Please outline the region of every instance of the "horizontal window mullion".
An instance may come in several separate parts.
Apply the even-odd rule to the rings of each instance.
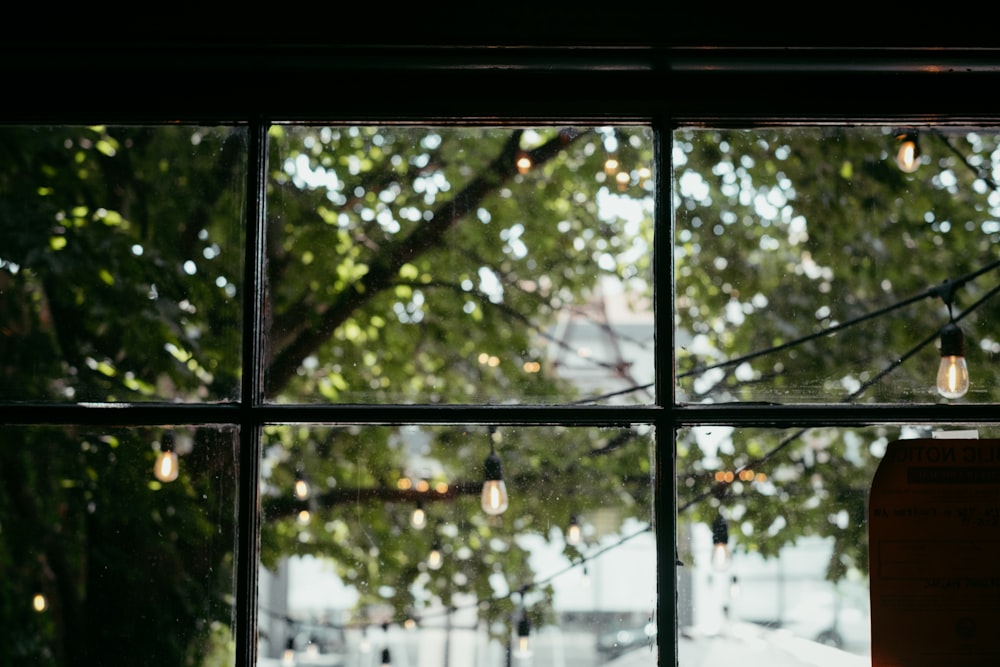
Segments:
[[[629,423],[651,423],[667,418],[669,413],[656,406],[571,406],[361,405],[277,405],[243,406],[239,404],[196,405],[172,404],[22,404],[0,407],[0,424],[81,424],[150,425],[167,423],[212,424],[323,423],[384,425],[418,423],[490,423],[514,425],[556,424],[567,425],[609,425]]]
[[[858,426],[876,424],[945,424],[968,423],[997,423],[1000,419],[995,406],[970,404],[847,405],[843,404],[793,405],[743,403],[739,404],[703,404],[678,407],[673,410],[674,421],[679,425],[728,425],[786,427],[823,425]]]

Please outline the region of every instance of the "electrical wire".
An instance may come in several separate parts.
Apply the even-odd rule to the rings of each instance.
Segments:
[[[844,398],[841,402],[849,403],[861,395],[870,387],[877,383],[939,337],[947,323],[918,343],[902,356],[895,360]],[[761,465],[768,462],[811,429],[803,428],[785,437],[772,449],[764,455],[746,463],[735,472],[748,469],[756,469]],[[676,509],[679,514],[712,497],[720,497],[732,482],[719,482],[708,491],[696,496]],[[955,322],[961,320],[977,309],[984,303],[1000,292],[1000,283],[967,308],[954,317]]]

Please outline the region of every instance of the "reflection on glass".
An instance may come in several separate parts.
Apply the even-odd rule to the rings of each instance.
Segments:
[[[896,426],[822,427],[794,430],[708,426],[680,429],[677,436],[678,557],[682,565],[677,566],[680,667],[721,667],[732,664],[731,657],[752,652],[763,661],[785,659],[793,645],[793,654],[815,656],[816,664],[870,665],[870,617],[867,501],[872,479],[889,443],[904,438],[996,438],[1000,427],[983,425]],[[714,566],[714,550],[722,539],[719,517],[727,519],[728,565],[723,571]]]
[[[233,664],[234,565],[236,488],[235,431],[203,427],[167,431],[156,428],[117,429],[77,426],[64,427],[0,427],[0,569],[5,583],[0,588],[0,623],[5,641],[0,642],[0,664],[63,667],[114,663],[157,666]],[[154,478],[155,445],[167,432],[176,437],[176,451],[183,462],[181,475],[167,485]]]
[[[267,395],[278,402],[559,403],[588,399],[606,402],[650,403],[653,397],[652,264],[653,231],[652,131],[648,128],[451,128],[275,126],[272,130],[267,251],[272,311]],[[617,159],[616,167],[606,170],[608,157]]]
[[[1000,269],[995,250],[1000,237],[1000,201],[992,174],[997,163],[1000,135],[960,128],[924,128],[920,133],[921,168],[909,174],[896,166],[896,128],[864,127],[806,127],[742,130],[682,129],[674,132],[673,161],[677,392],[682,402],[766,401],[784,403],[850,402],[919,403],[957,400],[958,391],[941,398],[936,389],[940,332],[954,311],[965,331],[971,384],[962,401],[989,402],[1000,400],[1000,370],[988,361],[1000,348],[995,331],[1000,299],[996,298]]]
[[[517,660],[522,629],[530,628],[530,651],[536,664],[603,665],[626,653],[638,653],[656,664],[655,633],[647,630],[656,605],[656,550],[652,523],[652,430],[646,426],[613,428],[496,427],[462,424],[391,427],[268,426],[261,479],[263,495],[260,665],[275,665],[290,642],[300,662],[311,650],[323,660],[352,664],[387,647],[398,664],[476,664],[486,667],[503,667],[509,654]],[[503,459],[505,480],[511,491],[508,511],[493,517],[481,508],[483,462],[492,440]],[[302,505],[293,492],[299,468],[313,480],[309,524],[299,524],[294,516]],[[575,517],[580,539],[575,545],[564,539],[564,527]],[[410,525],[414,506],[424,510],[423,529]]]
[[[244,129],[171,125],[154,127],[0,127],[0,199],[4,206],[0,222],[0,400],[59,401],[225,401],[239,398],[243,211],[245,195],[246,146]]]

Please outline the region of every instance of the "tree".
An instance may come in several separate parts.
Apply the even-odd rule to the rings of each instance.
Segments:
[[[314,127],[290,124],[271,128],[267,187],[265,392],[268,401],[352,404],[547,404],[589,399],[569,376],[561,324],[570,316],[652,360],[644,340],[629,340],[600,307],[614,303],[648,315],[652,289],[652,138],[647,128],[500,128]],[[966,335],[975,384],[969,400],[995,402],[988,273],[944,291],[941,285],[991,266],[999,225],[991,173],[997,138],[964,131],[924,133],[921,170],[903,174],[893,163],[894,132],[863,128],[680,130],[674,138],[674,241],[678,395],[684,402],[931,402],[937,330],[948,320],[947,295]],[[246,136],[242,127],[3,128],[0,137],[0,292],[2,399],[17,401],[229,402],[240,398]],[[275,426],[264,432],[262,558],[269,567],[289,554],[323,554],[360,593],[359,621],[374,607],[399,618],[436,599],[447,605],[461,595],[481,600],[485,620],[509,618],[518,590],[531,587],[536,625],[545,620],[551,587],[536,580],[519,536],[535,534],[555,541],[571,515],[612,508],[614,531],[630,519],[650,521],[652,433],[646,428],[506,427],[491,432],[487,424]],[[236,436],[234,428],[163,425],[135,428],[4,426],[0,460],[0,567],[14,575],[0,598],[5,662],[98,664],[106,654],[134,662],[208,664],[232,616]],[[677,439],[678,493],[683,520],[710,523],[720,509],[740,520],[736,538],[767,555],[804,534],[832,535],[837,545],[829,576],[866,571],[863,492],[884,446],[897,430],[876,426],[776,433],[771,429],[739,429],[706,439],[705,429],[684,428]],[[486,518],[477,502],[483,462],[492,445],[500,453],[513,498],[501,520]],[[648,401],[643,370],[616,356],[579,358],[626,392],[614,400]],[[169,432],[182,452],[183,475],[171,484],[150,479],[152,463]],[[436,541],[453,556],[438,571],[422,558]],[[417,533],[406,522],[418,499],[433,521]],[[766,476],[720,483],[714,473],[752,468]],[[314,492],[303,500],[292,493],[298,472],[307,475]],[[27,613],[33,591],[44,592],[47,613]]]
[[[678,328],[690,336],[678,353],[679,384],[687,401],[926,403],[944,401],[934,390],[940,328],[954,315],[964,331],[973,383],[966,401],[996,402],[995,336],[990,325],[998,313],[994,295],[998,211],[995,179],[996,137],[964,128],[943,128],[919,134],[922,161],[915,172],[902,171],[894,160],[900,132],[892,127],[679,131],[675,142]],[[920,424],[904,429],[876,425],[866,428],[815,428],[782,432],[766,429],[738,429],[722,439],[718,452],[704,450],[698,429],[689,429],[679,441],[681,504],[695,520],[710,522],[719,511],[738,518],[737,541],[768,556],[804,534],[830,535],[836,543],[828,574],[835,581],[850,571],[867,574],[866,491],[887,441],[922,431]],[[717,483],[715,471],[765,470],[766,481]]]
[[[644,128],[451,131],[396,128],[278,128],[271,132],[267,244],[267,399],[277,401],[431,402],[565,401],[577,397],[573,386],[548,367],[556,317],[595,302],[600,274],[631,283],[641,298],[648,289],[650,218],[624,219],[600,202],[647,198],[651,146]],[[8,344],[3,353],[5,399],[16,401],[229,401],[239,398],[245,141],[242,129],[173,126],[150,129],[117,127],[4,129],[1,146],[8,165],[0,179],[5,207],[2,266]],[[98,664],[107,654],[136,662],[202,660],[231,613],[235,438],[230,428],[8,428],[13,437],[4,448],[0,560],[25,583],[4,594],[4,626],[31,641],[5,642],[10,659]],[[356,582],[364,602],[409,611],[432,595],[448,604],[454,595],[471,593],[486,601],[485,617],[504,618],[513,603],[495,590],[498,571],[513,591],[533,583],[526,552],[514,538],[525,533],[551,534],[574,513],[611,502],[621,522],[634,514],[648,521],[651,503],[649,433],[592,429],[508,429],[495,435],[514,494],[510,519],[487,521],[476,499],[491,435],[466,425],[426,428],[428,451],[414,452],[409,429],[274,426],[265,433],[264,564],[291,553],[314,552],[331,558],[346,581]],[[398,487],[416,453],[435,464],[430,481],[448,483],[447,492],[423,495],[442,524],[436,535],[456,557],[432,578],[421,561],[433,531],[415,537],[402,529],[415,495]],[[150,479],[151,464],[169,433],[182,451],[183,476],[168,484]],[[304,469],[314,483],[310,524],[301,523],[292,484],[295,470]],[[630,167],[622,181],[611,181],[604,164],[610,152]],[[48,613],[30,616],[24,604],[34,591],[44,591]],[[535,619],[543,620],[550,590],[539,585]],[[612,360],[608,370],[630,383],[631,370]],[[517,170],[519,157],[533,161],[524,174]]]

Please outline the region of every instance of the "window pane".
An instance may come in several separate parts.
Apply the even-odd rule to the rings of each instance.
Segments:
[[[294,402],[559,403],[589,399],[652,403],[652,133],[645,127],[536,129],[276,126],[271,133],[268,248],[271,326],[267,392],[270,400]]]
[[[0,664],[54,667],[99,664],[167,665],[196,664],[232,664],[236,474],[235,429],[105,429],[82,427],[4,427],[0,431],[0,564],[5,583],[0,588]],[[154,477],[154,463],[170,437],[179,459],[179,476],[172,482],[162,482]]]
[[[475,664],[502,667],[509,646],[517,650],[517,624],[526,609],[535,664],[601,665],[628,651],[639,653],[650,666],[655,664],[656,551],[652,525],[652,430],[639,425],[629,428],[499,427],[456,425],[346,428],[275,426],[267,429],[262,476],[263,501],[260,665],[277,665],[289,647],[300,662],[376,664],[383,648],[391,650],[394,664],[448,664]],[[509,506],[497,516],[484,512],[482,494],[491,444],[500,461]]]
[[[816,427],[799,430],[713,427],[680,429],[677,438],[678,552],[681,564],[677,569],[680,666],[714,667],[732,664],[732,655],[743,655],[747,661],[794,665],[804,664],[871,665],[871,609],[869,587],[869,494],[874,474],[892,441],[921,438],[998,438],[1000,426],[948,424],[849,428]],[[962,498],[966,490],[954,484],[951,498]],[[938,556],[946,563],[955,563],[949,554]],[[955,447],[954,443],[942,440],[942,448]],[[907,494],[894,490],[901,499]]]
[[[0,371],[0,400],[61,401],[217,401],[239,397],[243,209],[245,205],[246,142],[244,129],[179,126],[154,127],[4,127],[0,129]]]
[[[918,134],[918,168],[903,170],[896,161],[900,130],[883,127],[795,128],[740,130],[678,130],[673,146],[678,397],[682,402],[765,401],[782,402],[935,402],[945,400],[935,388],[941,358],[940,333],[952,314],[963,333],[971,386],[961,401],[992,402],[1000,398],[996,365],[989,362],[1000,347],[994,330],[1000,301],[993,298],[997,283],[996,243],[1000,238],[1000,204],[994,176],[999,136],[988,132],[949,128],[926,128]]]

